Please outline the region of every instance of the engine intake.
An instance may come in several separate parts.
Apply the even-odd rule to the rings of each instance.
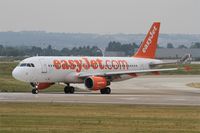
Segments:
[[[91,76],[93,77],[88,77],[87,80],[86,78],[84,83],[86,87],[90,90],[99,90],[105,88],[109,83],[105,77]]]

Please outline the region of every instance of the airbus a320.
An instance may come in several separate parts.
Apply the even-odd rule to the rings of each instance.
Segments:
[[[70,86],[71,83],[81,83],[85,84],[86,88],[92,91],[96,91],[100,90],[101,94],[110,94],[111,90],[109,86],[112,82],[121,81],[137,77],[141,73],[158,73],[161,71],[166,71],[177,70],[177,68],[158,69],[154,66],[165,64],[162,60],[155,59],[155,56],[160,27],[160,22],[154,22],[146,36],[143,42],[137,51],[133,56],[129,57],[84,57],[62,56],[37,56],[28,58],[21,61],[17,67],[13,70],[12,74],[15,79],[26,82],[30,83],[33,88],[32,91],[33,94],[37,94],[40,90],[45,89],[56,83],[65,83],[64,92],[67,94],[72,94],[75,90],[73,86]]]

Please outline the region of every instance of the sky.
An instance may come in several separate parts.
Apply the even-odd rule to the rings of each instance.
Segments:
[[[161,22],[161,33],[167,33],[196,34],[200,34],[200,0],[0,0],[0,31],[40,31],[55,32],[78,33],[87,33],[110,34],[120,33],[131,34],[146,33],[149,28],[154,21],[158,21]]]

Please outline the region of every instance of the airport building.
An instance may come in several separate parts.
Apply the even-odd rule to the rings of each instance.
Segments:
[[[200,60],[200,49],[188,49],[172,48],[159,48],[158,50],[157,48],[156,57],[156,58],[163,59],[176,59],[180,58],[186,54],[190,53],[192,55],[192,59],[195,60]]]

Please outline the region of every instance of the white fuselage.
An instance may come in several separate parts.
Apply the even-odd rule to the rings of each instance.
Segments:
[[[80,73],[85,73],[93,75],[94,74],[106,72],[121,72],[133,70],[145,70],[150,69],[148,64],[153,63],[155,64],[163,62],[161,60],[151,59],[142,58],[126,57],[78,57],[52,56],[48,57],[42,56],[38,56],[34,57],[31,57],[24,60],[20,62],[18,66],[13,70],[13,76],[17,79],[25,82],[29,82],[52,83],[60,82],[69,83],[82,83],[85,81],[84,80],[78,77]],[[129,79],[135,77],[131,75],[126,74],[125,75],[121,75],[118,77],[111,80],[113,81],[119,81]]]

